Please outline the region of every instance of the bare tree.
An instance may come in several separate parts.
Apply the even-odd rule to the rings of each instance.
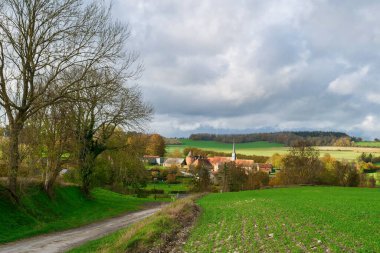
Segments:
[[[132,54],[126,55],[124,46],[129,34],[128,27],[120,23],[113,22],[110,17],[109,8],[95,1],[87,5],[85,0],[1,0],[0,5],[0,104],[6,113],[10,131],[9,150],[9,191],[17,199],[17,178],[20,160],[19,147],[19,136],[27,120],[34,114],[43,108],[56,103],[77,89],[77,82],[83,80],[89,70],[108,68],[117,65],[122,69],[128,68],[135,58]],[[77,73],[73,79],[66,79],[64,73],[76,69]],[[87,88],[81,84],[80,89]],[[52,96],[44,96],[47,94],[55,94]]]
[[[76,126],[76,135],[78,146],[78,157],[82,180],[82,187],[85,194],[89,195],[90,184],[96,157],[106,150],[119,147],[111,147],[107,146],[107,142],[114,133],[117,127],[128,129],[143,129],[146,122],[150,119],[152,111],[151,107],[143,102],[140,91],[135,87],[126,87],[123,82],[127,81],[125,76],[113,73],[95,71],[90,74],[78,85],[91,86],[93,88],[79,89],[73,99],[72,114],[75,118]]]

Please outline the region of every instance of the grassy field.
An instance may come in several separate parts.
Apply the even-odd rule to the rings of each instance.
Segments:
[[[188,184],[184,183],[174,184],[168,184],[164,182],[160,182],[158,183],[149,183],[145,189],[149,190],[154,189],[164,190],[165,193],[169,193],[172,191],[189,191]]]
[[[115,193],[113,192],[101,189],[94,189],[92,192],[93,199],[88,199],[84,198],[78,187],[61,187],[57,188],[55,201],[51,201],[43,191],[38,187],[33,187],[21,200],[22,206],[17,206],[9,201],[3,196],[1,196],[0,207],[0,243],[2,243],[39,234],[76,227],[106,218],[118,215],[125,212],[140,209],[145,202],[152,201],[151,199],[140,199]]]
[[[182,145],[167,145],[167,151],[170,152],[176,149],[178,149],[182,152],[183,149],[187,147],[193,147],[207,150],[211,150],[221,152],[232,152],[232,144],[228,143],[224,143],[213,141],[198,141],[187,139],[181,139]],[[284,147],[284,144],[266,142],[259,142],[239,143],[235,144],[236,149],[242,154],[250,154],[251,151],[276,149]]]
[[[380,189],[325,187],[302,187],[298,188],[287,188],[233,193],[211,194],[197,201],[203,210],[197,225],[191,234],[185,246],[185,252],[322,252],[380,252],[379,230],[380,224],[379,214],[380,206]]]
[[[370,141],[365,141],[361,142],[358,142],[354,143],[358,146],[363,147],[380,147],[380,142]]]
[[[272,156],[274,153],[285,154],[288,152],[289,148],[277,143],[261,142],[252,142],[248,143],[242,143],[236,144],[236,150],[237,154],[251,155],[268,156]],[[336,158],[341,159],[354,160],[363,153],[371,153],[376,156],[380,156],[380,148],[372,147],[332,147],[329,146],[325,147],[318,147],[321,156],[327,153]],[[181,139],[182,145],[167,145],[167,152],[171,152],[177,149],[182,152],[184,148],[189,147],[194,147],[206,150],[210,150],[229,153],[232,151],[232,144],[223,143],[212,141],[197,141],[186,139]]]

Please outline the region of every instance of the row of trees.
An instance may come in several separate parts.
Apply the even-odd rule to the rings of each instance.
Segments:
[[[240,134],[236,134],[232,135],[224,134],[219,135],[215,134],[199,133],[201,134],[192,134],[189,139],[196,140],[209,140],[230,143],[234,142],[238,143],[242,143],[260,141],[265,141],[284,144],[287,146],[291,146],[301,141],[305,141],[313,145],[318,146],[331,146],[335,145],[340,146],[350,146],[353,138],[344,133],[338,132],[306,131],[302,132],[301,131],[297,132],[286,132],[264,133]]]
[[[377,171],[377,167],[372,164],[369,160],[372,159],[372,156],[363,154],[358,159],[358,161],[339,161],[327,154],[321,158],[319,156],[319,151],[308,144],[309,143],[301,142],[291,148],[289,154],[282,156],[278,154],[273,155],[269,161],[277,168],[281,168],[279,172],[272,179],[270,183],[272,185],[312,184],[321,185],[330,185],[356,187],[356,186],[365,187],[376,187],[376,180],[374,176],[367,173],[372,173]]]
[[[328,155],[320,159],[319,156],[319,151],[304,142],[301,142],[291,148],[290,153],[283,157],[280,165],[281,169],[279,173],[276,176],[276,184],[286,185],[299,184],[335,185],[344,186],[358,186],[360,182],[360,176],[355,163],[337,161]]]
[[[138,63],[136,54],[127,50],[126,43],[130,35],[129,27],[110,18],[110,8],[102,2],[78,0],[2,0],[0,5],[0,106],[6,117],[7,135],[4,153],[8,171],[8,190],[14,198],[19,198],[17,189],[20,167],[29,155],[27,167],[31,169],[38,165],[43,169],[45,188],[49,193],[64,163],[70,162],[80,168],[83,190],[88,195],[96,158],[106,150],[122,148],[125,143],[118,147],[112,145],[111,138],[118,131],[141,128],[150,118],[153,109],[143,102],[139,89],[135,86],[126,86],[127,82],[139,77],[142,68]]]

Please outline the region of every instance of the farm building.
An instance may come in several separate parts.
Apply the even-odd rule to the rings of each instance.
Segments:
[[[200,167],[198,166],[211,170],[213,169],[213,165],[210,162],[208,158],[199,158],[197,159],[189,166],[194,167]]]
[[[257,171],[261,171],[265,172],[269,174],[274,173],[273,165],[272,164],[264,163],[256,163],[255,166],[257,170]]]
[[[163,157],[148,155],[144,155],[142,159],[143,162],[150,165],[162,165],[164,161],[164,158]]]
[[[182,167],[185,165],[185,159],[183,158],[168,158],[164,161],[163,165],[164,167],[168,167],[168,168],[173,166]]]

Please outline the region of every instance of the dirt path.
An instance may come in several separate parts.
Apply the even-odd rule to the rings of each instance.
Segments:
[[[141,220],[153,214],[161,209],[162,207],[153,208],[136,212],[127,214],[122,216],[95,223],[81,227],[60,232],[51,233],[51,234],[42,235],[6,244],[0,245],[0,252],[13,253],[30,253],[34,252],[43,253],[64,252],[76,246],[78,246],[88,241],[96,239]]]

